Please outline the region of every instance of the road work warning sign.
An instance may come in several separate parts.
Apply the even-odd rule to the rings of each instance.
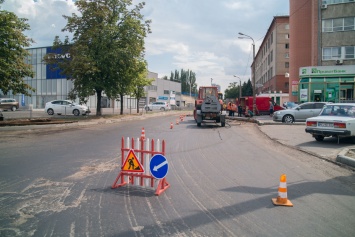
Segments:
[[[137,158],[133,150],[131,149],[128,154],[126,159],[123,165],[121,170],[123,171],[132,172],[137,172],[141,173],[144,172],[144,168],[143,167]]]

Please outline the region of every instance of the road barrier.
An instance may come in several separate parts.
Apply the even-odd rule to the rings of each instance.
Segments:
[[[159,195],[165,191],[170,185],[166,180],[165,176],[167,172],[168,165],[166,160],[163,162],[153,167],[154,171],[152,171],[151,164],[151,160],[157,155],[164,157],[165,153],[165,141],[160,142],[158,138],[156,145],[153,138],[151,141],[147,137],[145,140],[138,138],[136,139],[137,147],[135,147],[135,139],[127,137],[127,142],[125,145],[125,140],[122,136],[121,145],[121,169],[119,173],[111,187],[113,189],[129,184],[149,188],[155,189],[155,195]],[[151,173],[157,171],[157,167],[166,172],[163,176],[159,179]]]
[[[144,142],[145,138],[145,131],[143,126],[141,133],[141,140],[143,140]]]
[[[287,194],[287,193],[286,175],[282,174],[280,178],[280,184],[278,190],[278,197],[276,198],[272,198],[272,201],[274,205],[289,206],[291,206],[292,208],[293,205],[289,199],[288,201]]]

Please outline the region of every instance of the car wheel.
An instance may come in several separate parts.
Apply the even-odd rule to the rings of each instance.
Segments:
[[[73,112],[74,116],[79,116],[80,114],[79,110],[75,109]]]
[[[48,109],[47,111],[48,115],[54,115],[54,113],[53,109]]]
[[[165,108],[161,107],[163,108],[160,108],[161,111],[165,111]]]
[[[283,122],[288,123],[293,123],[294,121],[294,119],[292,115],[285,115],[283,118]]]
[[[145,107],[145,110],[148,111],[149,111],[149,107]]]
[[[324,136],[320,135],[316,135],[315,137],[314,135],[315,140],[320,142],[324,140]]]
[[[17,107],[16,109],[16,106],[12,106],[11,110],[14,111],[16,111]]]

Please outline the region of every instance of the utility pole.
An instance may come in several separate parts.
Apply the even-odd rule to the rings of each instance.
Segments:
[[[253,55],[252,72],[252,80],[253,86],[252,84],[253,90],[253,114],[256,115],[256,87],[255,70],[255,43],[254,39],[250,36],[239,32],[238,34],[243,36],[237,38],[243,39],[247,38],[252,40],[253,42],[252,47],[253,45]]]
[[[241,78],[235,75],[233,76],[237,78],[240,80],[239,93],[239,103],[242,96],[242,91],[241,82]]]

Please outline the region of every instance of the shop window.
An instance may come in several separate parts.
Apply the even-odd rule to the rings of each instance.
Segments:
[[[328,83],[326,84],[325,101],[328,102],[339,102],[338,98],[339,88],[339,84],[337,83]],[[329,81],[329,79],[326,80]]]

